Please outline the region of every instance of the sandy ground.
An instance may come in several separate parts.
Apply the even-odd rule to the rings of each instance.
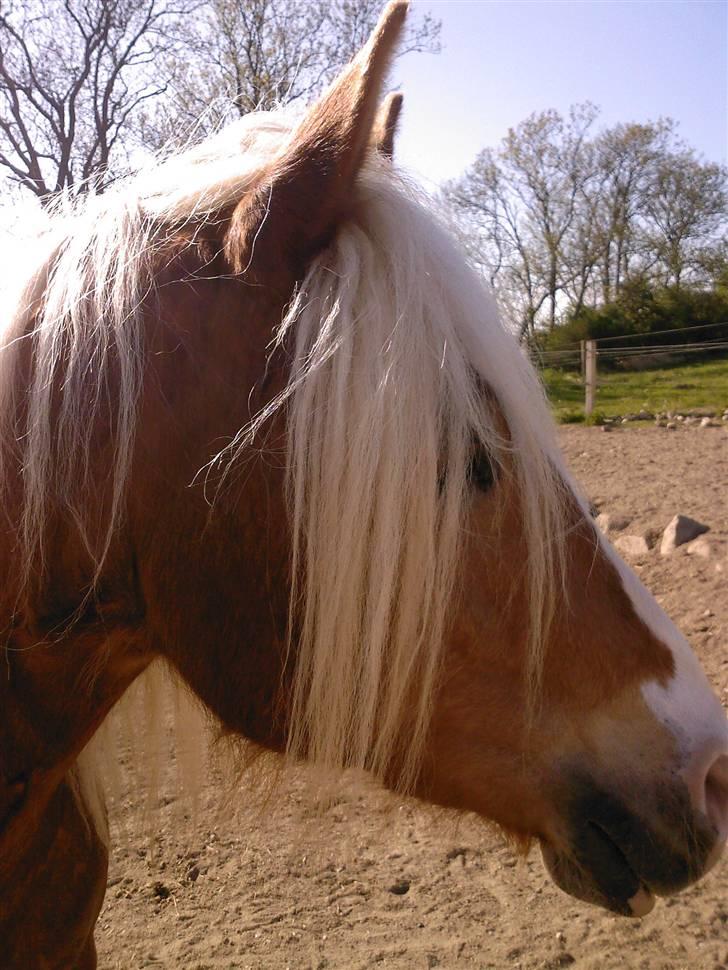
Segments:
[[[126,842],[113,853],[106,903],[97,930],[100,968],[182,967],[194,970],[229,968],[316,970],[339,968],[555,968],[571,966],[592,970],[728,969],[728,859],[698,886],[658,905],[644,920],[623,920],[570,899],[550,884],[536,850],[527,860],[517,860],[500,836],[474,817],[454,819],[349,779],[326,805],[313,812],[304,794],[306,778],[297,778],[278,791],[267,806],[247,807],[245,789],[219,814],[219,793],[212,783],[202,795],[196,828],[182,824],[171,799],[154,838],[145,837],[140,805],[126,804],[115,812],[127,828]],[[710,525],[711,556],[689,555],[684,546],[664,559],[654,549],[635,564],[638,572],[689,637],[723,700],[728,699],[728,500],[728,429],[630,427],[605,434],[596,429],[566,427],[559,433],[572,468],[599,509],[632,518],[624,533],[654,535],[679,511]]]

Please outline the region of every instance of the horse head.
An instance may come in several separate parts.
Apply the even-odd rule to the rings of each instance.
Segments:
[[[274,116],[251,116],[206,143],[85,204],[34,287],[43,291],[14,321],[2,370],[3,470],[11,539],[5,539],[6,609],[14,640],[53,648],[8,652],[12,675],[4,686],[32,721],[37,697],[43,700],[30,745],[14,738],[10,826],[23,833],[9,848],[25,852],[39,815],[32,798],[35,763],[61,764],[41,803],[48,805],[74,758],[127,685],[156,657],[174,667],[225,728],[270,749],[332,768],[363,767],[395,789],[492,819],[522,842],[539,839],[550,874],[567,892],[623,914],[644,914],[658,895],[676,892],[711,868],[728,834],[728,729],[725,716],[688,644],[596,528],[561,459],[540,385],[519,348],[501,325],[492,299],[427,201],[397,173],[391,158],[401,98],[379,98],[405,20],[407,4],[389,4],[367,46],[297,125]],[[87,699],[69,713],[71,684]]]

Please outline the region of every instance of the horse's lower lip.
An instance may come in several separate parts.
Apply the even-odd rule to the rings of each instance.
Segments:
[[[586,865],[569,852],[559,851],[550,844],[542,841],[541,846],[543,861],[556,885],[569,894],[584,901],[601,906],[620,915],[638,917],[646,916],[654,908],[655,896],[634,872],[616,843],[598,826],[588,822],[591,838],[600,848],[599,856],[602,866],[600,870]]]
[[[628,901],[632,912],[632,916],[639,917],[646,916],[653,908],[655,904],[655,896],[647,889],[642,885],[637,894]]]
[[[634,871],[619,846],[601,826],[595,825],[601,837],[612,848],[615,858],[619,859],[627,871],[632,874],[639,885],[636,893],[627,900],[632,916],[639,917],[646,916],[655,906],[655,896]]]
[[[638,807],[624,784],[621,788],[599,784],[583,770],[571,768],[562,772],[554,800],[558,822],[552,838],[544,839],[542,850],[545,864],[555,883],[570,895],[627,916],[643,915],[653,907],[653,896],[672,896],[700,878],[717,853],[716,842],[718,834],[705,816],[694,808],[686,784],[675,778],[646,786]]]

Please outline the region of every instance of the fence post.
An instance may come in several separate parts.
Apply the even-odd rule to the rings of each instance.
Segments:
[[[585,390],[585,416],[589,417],[592,413],[594,409],[597,383],[597,361],[596,340],[588,340],[582,342],[584,358]]]

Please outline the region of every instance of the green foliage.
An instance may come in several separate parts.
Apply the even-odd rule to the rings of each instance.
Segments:
[[[563,410],[558,412],[558,422],[564,424],[570,424],[585,423],[585,415],[583,411],[577,410]]]
[[[590,415],[585,418],[585,423],[590,426],[600,426],[606,423],[608,417],[602,410],[594,410]]]
[[[728,321],[728,271],[711,290],[682,287],[655,287],[639,276],[627,282],[616,300],[595,308],[583,308],[548,334],[543,335],[539,342],[541,349],[547,351],[574,349],[582,340],[612,338],[643,333],[644,340],[629,340],[629,347],[649,346],[653,344],[663,344],[710,341],[724,335],[728,338],[728,327],[718,327]],[[677,332],[689,327],[702,327],[711,324],[717,325],[689,334]],[[660,331],[659,338],[650,337]]]
[[[728,258],[721,258],[716,265],[712,266],[711,270],[713,274],[714,284],[714,290],[717,295],[728,302]]]

